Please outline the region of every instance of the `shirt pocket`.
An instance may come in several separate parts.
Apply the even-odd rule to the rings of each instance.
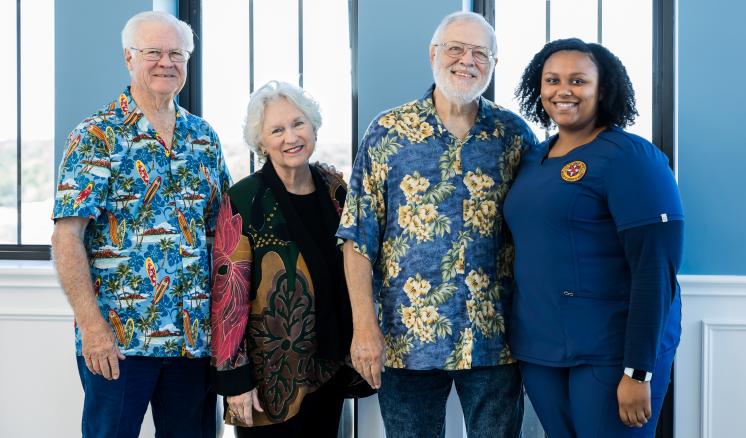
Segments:
[[[565,331],[568,360],[581,359],[592,361],[607,361],[619,359],[623,356],[624,340],[628,310],[628,297],[612,294],[578,292],[571,290],[561,290],[560,305],[562,313],[562,322]]]

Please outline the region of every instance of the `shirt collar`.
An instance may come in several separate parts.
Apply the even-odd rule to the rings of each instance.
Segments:
[[[474,125],[472,131],[483,126],[489,125],[491,111],[492,105],[487,99],[480,95],[477,99],[478,109]],[[433,83],[419,101],[432,107],[438,123],[441,123],[440,119],[435,109],[433,93],[436,85]]]

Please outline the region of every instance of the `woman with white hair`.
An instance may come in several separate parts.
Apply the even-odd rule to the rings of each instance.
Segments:
[[[252,94],[248,107],[244,131],[245,142],[265,161],[262,169],[237,183],[223,197],[218,218],[213,254],[212,333],[214,380],[216,391],[226,397],[226,421],[237,426],[237,436],[263,437],[336,436],[345,392],[355,373],[344,364],[351,340],[351,311],[344,278],[341,252],[337,249],[335,235],[347,187],[341,178],[308,162],[314,151],[321,118],[317,102],[300,88],[283,82],[271,81]]]

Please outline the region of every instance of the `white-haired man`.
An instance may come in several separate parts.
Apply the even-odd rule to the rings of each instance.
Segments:
[[[84,392],[82,434],[86,437],[137,437],[147,406],[151,404],[157,436],[214,437],[216,397],[209,384],[209,292],[207,236],[213,232],[221,194],[231,183],[216,134],[206,122],[179,107],[173,99],[186,83],[186,64],[194,45],[190,26],[166,13],[149,11],[132,16],[122,31],[124,58],[131,77],[130,85],[112,102],[77,126],[68,137],[67,149],[61,163],[53,215],[55,226],[51,242],[59,278],[75,314],[77,363]]]
[[[496,40],[493,28],[480,15],[461,11],[445,17],[434,34],[429,51],[435,84],[422,99],[380,113],[369,126],[356,158],[338,236],[346,241],[343,246],[346,276],[352,305],[354,326],[351,354],[354,368],[377,389],[387,437],[439,437],[443,435],[446,400],[454,382],[458,392],[469,437],[519,437],[523,408],[520,374],[506,344],[504,312],[510,308],[513,246],[504,236],[502,204],[524,150],[535,143],[535,137],[521,118],[481,97],[491,79],[496,59]],[[375,300],[380,308],[377,319]]]

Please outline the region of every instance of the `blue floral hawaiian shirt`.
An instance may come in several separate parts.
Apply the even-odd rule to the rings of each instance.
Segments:
[[[213,234],[221,195],[231,184],[216,132],[204,121],[177,106],[175,131],[170,149],[142,114],[127,88],[116,100],[79,124],[68,137],[67,150],[61,161],[53,218],[74,217],[90,218],[84,239],[98,304],[105,319],[110,323],[121,350],[125,355],[206,357],[210,355],[209,264],[206,237]],[[80,331],[76,329],[76,352],[81,355]]]
[[[505,341],[504,309],[508,308],[513,286],[512,268],[513,246],[505,237],[502,204],[515,175],[522,153],[537,141],[524,121],[511,112],[480,97],[476,123],[462,141],[448,132],[435,111],[431,88],[424,98],[384,112],[376,117],[366,132],[355,161],[348,193],[337,237],[354,241],[355,249],[370,260],[374,268],[374,289],[379,307],[379,319],[387,347],[385,365],[392,368],[457,370],[514,362]]]

